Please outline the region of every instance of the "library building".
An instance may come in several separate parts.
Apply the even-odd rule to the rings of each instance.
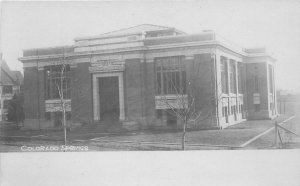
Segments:
[[[183,118],[178,116],[177,111],[194,110],[189,119],[189,128],[217,128],[221,129],[246,120],[265,119],[272,119],[278,115],[276,97],[275,70],[275,59],[267,53],[266,48],[243,48],[225,39],[210,29],[194,34],[189,34],[171,27],[144,24],[94,36],[75,38],[73,46],[61,46],[45,48],[23,49],[23,56],[18,59],[23,63],[24,71],[24,83],[23,87],[24,95],[25,127],[34,128],[51,128],[61,126],[62,112],[65,111],[67,123],[71,126],[90,125],[118,125],[126,127],[149,128],[149,127],[168,128],[181,127]]]

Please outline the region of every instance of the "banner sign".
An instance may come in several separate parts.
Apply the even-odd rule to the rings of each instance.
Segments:
[[[45,111],[48,112],[59,112],[63,111],[63,106],[61,102],[62,101],[58,99],[56,100],[46,100],[45,103]],[[65,105],[65,110],[66,112],[70,112],[71,110],[71,101],[70,99],[67,99],[63,100],[63,101]]]
[[[96,61],[91,63],[91,66],[89,68],[90,73],[99,72],[105,72],[120,71],[124,71],[125,69],[125,63],[124,61],[114,60],[98,60]]]
[[[177,96],[173,97],[163,96],[156,96],[155,99],[155,108],[158,109],[182,109],[188,106],[188,99],[186,95],[182,96]]]
[[[253,104],[260,104],[260,94],[257,94],[257,93],[253,95]]]

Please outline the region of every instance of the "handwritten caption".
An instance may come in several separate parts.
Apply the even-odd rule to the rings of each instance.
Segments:
[[[74,151],[88,151],[88,146],[69,146],[65,145],[55,146],[49,145],[51,146],[21,146],[21,151],[28,152],[57,152]]]

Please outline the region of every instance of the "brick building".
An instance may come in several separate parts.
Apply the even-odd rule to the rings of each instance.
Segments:
[[[66,86],[64,100],[67,105],[67,118],[70,123],[101,123],[101,121],[114,120],[124,125],[137,125],[143,127],[155,126],[162,127],[175,126],[179,125],[178,118],[170,113],[169,105],[177,109],[182,109],[176,95],[180,94],[185,96],[188,103],[190,90],[196,90],[195,99],[195,108],[210,115],[209,119],[193,121],[195,127],[212,127],[223,128],[247,119],[270,119],[277,115],[276,108],[275,61],[263,48],[254,48],[244,49],[225,40],[213,31],[204,31],[198,34],[187,34],[174,28],[145,24],[96,36],[76,38],[73,46],[66,46],[23,50],[23,56],[19,59],[24,65],[25,125],[47,127],[54,126],[55,121],[61,117],[58,106],[59,96],[55,87],[55,83],[62,66],[64,67],[64,86]]]

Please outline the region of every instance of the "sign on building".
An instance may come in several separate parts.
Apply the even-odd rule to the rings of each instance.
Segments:
[[[253,104],[260,104],[260,94],[256,93],[253,95]]]
[[[188,98],[185,94],[184,96],[172,96],[174,97],[166,96],[156,96],[155,99],[155,108],[158,109],[182,109],[188,106]]]
[[[45,103],[45,111],[48,112],[59,112],[63,111],[62,106],[61,100],[57,99],[59,100],[46,100]],[[70,99],[67,99],[63,100],[63,101],[65,105],[66,112],[70,112],[71,110],[71,101]]]
[[[124,71],[125,69],[125,63],[124,61],[114,60],[98,60],[96,61],[91,63],[91,67],[90,65],[89,70],[91,73],[98,72],[105,72],[120,71]]]

